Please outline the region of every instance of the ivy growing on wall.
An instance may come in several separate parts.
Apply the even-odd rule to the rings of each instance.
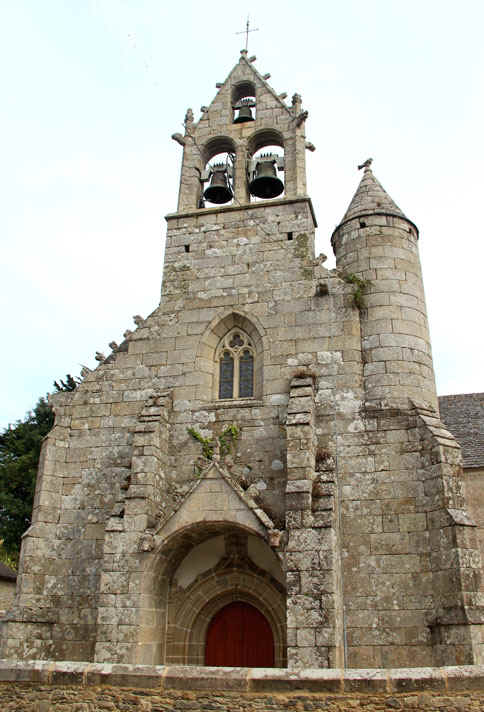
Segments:
[[[370,280],[365,280],[352,273],[345,273],[340,276],[346,283],[354,285],[353,296],[353,300],[354,306],[360,310],[364,308],[365,304],[364,299],[364,294],[372,284]]]
[[[224,429],[220,435],[213,437],[204,438],[200,432],[191,427],[187,428],[187,432],[191,437],[202,445],[202,454],[205,459],[209,460],[213,460],[214,453],[216,449],[217,445],[222,459],[232,451],[236,444],[240,433],[239,429],[235,424],[231,424]]]

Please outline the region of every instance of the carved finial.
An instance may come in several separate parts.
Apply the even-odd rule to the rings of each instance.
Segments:
[[[294,113],[297,114],[301,111],[302,103],[302,99],[300,94],[296,93],[295,92],[292,98],[292,108]]]
[[[83,379],[87,377],[91,372],[91,369],[84,365],[83,364],[80,373],[80,374]]]
[[[312,152],[313,152],[317,149],[316,148],[313,143],[306,141],[305,146],[306,149]]]
[[[177,142],[179,144],[183,146],[186,144],[186,140],[185,139],[182,135],[181,133],[175,133],[171,135],[171,138]]]
[[[112,351],[114,351],[118,349],[118,345],[117,342],[113,341],[112,340],[109,344],[109,348],[110,347]]]
[[[308,111],[306,110],[304,111],[303,111],[297,116],[296,121],[296,126],[298,127],[303,123],[304,123],[308,116]]]
[[[372,163],[373,159],[371,158],[370,158],[365,161],[362,164],[358,165],[358,170],[361,170],[362,168],[369,169]]]
[[[105,361],[106,357],[105,356],[102,352],[98,352],[98,350],[95,355],[95,359],[100,362],[101,362]]]
[[[260,491],[256,483],[252,483],[246,490],[246,494],[250,497],[255,500],[260,496]]]
[[[131,336],[133,332],[131,330],[127,329],[123,334],[123,336],[126,340],[127,339]]]
[[[152,551],[155,547],[155,540],[153,536],[150,532],[146,532],[141,535],[139,540],[138,547],[139,552],[148,552]]]
[[[191,124],[193,124],[194,119],[194,115],[193,112],[191,108],[188,108],[185,115],[184,124],[187,129]]]
[[[275,529],[271,529],[268,533],[269,540],[269,544],[272,548],[276,548],[280,545],[282,536],[282,532],[279,530]]]
[[[140,327],[141,326],[144,324],[144,319],[139,315],[135,315],[132,317],[136,326]]]

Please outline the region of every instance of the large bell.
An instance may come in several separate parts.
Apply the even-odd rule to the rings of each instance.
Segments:
[[[227,172],[225,168],[221,168],[213,171],[210,184],[205,190],[203,195],[206,201],[216,204],[221,204],[229,202],[233,198],[233,193],[228,182],[227,176]]]
[[[261,160],[256,165],[253,179],[249,185],[249,190],[252,195],[259,198],[266,199],[274,198],[282,193],[284,189],[283,183],[277,176],[277,171],[275,165],[275,159],[269,160]]]
[[[247,105],[243,105],[239,108],[237,117],[233,121],[234,124],[246,122],[250,121],[254,121],[254,117],[253,117],[251,108]]]

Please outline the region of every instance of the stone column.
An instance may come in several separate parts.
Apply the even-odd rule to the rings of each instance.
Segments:
[[[247,142],[244,140],[237,140],[236,145],[237,149],[234,170],[234,177],[233,181],[234,187],[234,200],[236,204],[242,205],[250,202],[250,198],[248,189],[247,170]]]

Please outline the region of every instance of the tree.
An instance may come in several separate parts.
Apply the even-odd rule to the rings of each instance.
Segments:
[[[52,409],[44,398],[40,398],[32,412],[28,412],[24,420],[8,427],[0,435],[0,537],[3,541],[3,549],[12,561],[17,561],[20,550],[21,536],[30,524],[37,471],[42,441],[54,424],[54,415]]]
[[[56,381],[54,381],[54,386],[57,392],[64,391],[74,391],[77,387],[80,382],[81,382],[79,378],[75,378],[70,374],[66,374],[66,381],[60,378],[60,384]]]

